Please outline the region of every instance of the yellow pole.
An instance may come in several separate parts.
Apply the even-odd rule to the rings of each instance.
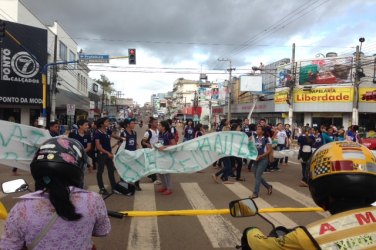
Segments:
[[[160,216],[186,216],[209,215],[222,215],[230,213],[229,209],[214,209],[212,210],[181,210],[159,211],[121,211],[125,216],[134,217],[139,217]],[[289,212],[324,212],[322,208],[318,207],[308,207],[306,208],[265,208],[258,211],[260,213],[273,213],[284,212],[282,213]]]
[[[43,71],[42,73],[42,92],[43,104],[42,109],[43,107],[42,111],[43,117],[46,117],[47,115],[46,109],[47,99],[47,77],[45,73]]]

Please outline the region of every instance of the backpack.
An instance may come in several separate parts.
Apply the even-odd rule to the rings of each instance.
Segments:
[[[171,127],[171,132],[174,136],[175,142],[178,143],[179,139],[179,135],[177,130],[176,127]]]
[[[146,141],[142,140],[141,142],[142,148],[149,148],[147,147],[149,146],[145,145],[145,142],[150,144],[150,140],[152,136],[152,131],[151,133],[150,129],[147,130],[148,134],[148,139]]]

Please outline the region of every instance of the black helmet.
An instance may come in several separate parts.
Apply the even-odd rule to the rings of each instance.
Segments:
[[[376,201],[376,161],[375,157],[369,149],[362,145],[354,142],[340,141],[326,144],[315,151],[309,164],[309,189],[313,199],[317,205],[332,212],[333,206],[336,206],[335,202],[344,202],[350,204],[362,206],[366,206]]]
[[[32,175],[35,180],[37,180],[46,176],[53,176],[62,179],[70,185],[82,188],[83,184],[84,173],[87,163],[87,156],[81,143],[74,139],[63,137],[56,137],[46,140],[40,147],[35,154],[30,166]]]

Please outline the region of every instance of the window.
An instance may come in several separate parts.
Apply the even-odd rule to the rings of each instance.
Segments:
[[[67,61],[67,47],[64,43],[60,41],[59,52],[59,56],[61,60],[66,61]]]
[[[71,61],[75,61],[76,59],[76,54],[71,50],[69,50],[69,59],[67,60]],[[70,69],[74,69],[75,68],[75,64],[68,64],[68,66]]]
[[[98,85],[97,84],[93,84],[93,90],[94,92],[98,92]]]
[[[76,56],[74,52],[71,50],[69,52],[69,61],[75,61],[76,60]]]

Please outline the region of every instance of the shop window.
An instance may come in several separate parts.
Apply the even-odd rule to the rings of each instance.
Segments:
[[[66,61],[67,61],[67,47],[64,43],[60,41],[59,46],[59,56],[61,60]]]
[[[0,120],[10,121],[11,122],[20,123],[21,117],[21,112],[19,108],[3,108],[1,109],[0,110]]]

